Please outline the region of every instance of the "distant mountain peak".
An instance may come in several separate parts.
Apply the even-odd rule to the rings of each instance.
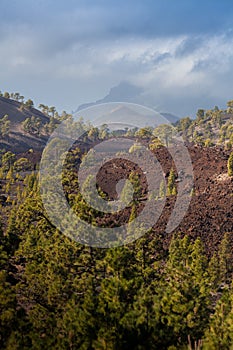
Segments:
[[[82,110],[96,105],[113,102],[125,102],[139,104],[152,109],[152,110],[156,110],[152,106],[155,104],[152,102],[153,98],[150,98],[152,104],[145,103],[145,92],[143,88],[126,81],[122,81],[116,86],[112,87],[107,95],[103,98],[96,101],[80,105],[74,113],[76,113]],[[170,113],[159,113],[164,117],[170,122],[175,123],[180,118]]]
[[[128,103],[129,99],[131,99],[136,97],[142,93],[143,93],[143,89],[128,82],[124,81],[118,85],[110,89],[110,91],[108,95],[103,99],[108,100],[111,102],[122,102],[127,101]]]
[[[105,97],[94,102],[87,103],[80,105],[76,111],[74,112],[77,112],[83,109],[99,104],[111,102],[135,102],[136,99],[143,93],[143,89],[142,88],[125,81],[121,81],[118,85],[111,88],[109,92]]]

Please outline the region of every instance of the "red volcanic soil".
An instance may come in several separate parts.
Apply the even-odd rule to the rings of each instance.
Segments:
[[[230,152],[216,147],[210,148],[204,148],[193,146],[188,147],[193,166],[194,178],[194,193],[191,198],[190,206],[183,219],[175,231],[190,235],[193,238],[200,237],[205,244],[208,253],[212,253],[217,247],[226,232],[233,232],[233,178],[228,177],[227,172],[227,162]],[[145,196],[147,185],[146,176],[136,165],[121,159],[116,159],[105,164],[100,170],[97,176],[97,183],[110,199],[117,199],[116,184],[120,179],[128,177],[132,170],[138,172],[143,193],[141,197]],[[162,236],[165,248],[168,244],[172,234],[166,234],[166,226],[173,209],[176,200],[176,196],[167,197],[162,214],[153,228],[152,234]],[[167,176],[173,164],[171,156],[164,147],[156,150],[155,155],[159,161],[163,169],[164,174]],[[100,219],[100,223],[105,225],[112,224],[114,221],[120,224],[127,222],[130,214],[130,209],[126,209],[118,215],[108,216]],[[144,205],[145,197],[138,205],[138,212],[141,211]],[[233,248],[233,236],[231,242]]]
[[[191,201],[188,210],[179,225],[174,231],[187,234],[192,238],[200,237],[204,243],[208,255],[213,253],[217,248],[225,232],[233,233],[233,179],[227,175],[227,163],[230,152],[217,147],[205,148],[189,145],[188,150],[192,161],[194,176],[194,193],[191,197]],[[96,178],[98,185],[107,196],[108,199],[113,200],[117,198],[116,186],[120,179],[128,178],[132,171],[136,172],[139,176],[142,193],[137,208],[137,213],[141,212],[147,200],[147,174],[144,173],[137,164],[129,161],[123,160],[119,157],[105,163],[99,171]],[[154,226],[150,235],[157,235],[162,238],[164,248],[167,248],[171,237],[174,232],[166,233],[166,227],[173,210],[176,200],[176,196],[168,196],[166,200],[161,216]],[[127,223],[132,209],[129,207],[113,215],[107,214],[98,218],[97,223],[102,226],[112,227],[116,225],[121,225]],[[154,153],[162,168],[163,172],[167,178],[171,168],[175,166],[171,157],[166,148],[159,148]],[[38,164],[41,156],[41,152],[23,152],[17,157],[27,157],[34,165]],[[78,145],[83,152],[90,148],[90,144]],[[233,260],[233,235],[230,235],[231,239],[232,253]],[[148,170],[155,165],[148,163]],[[160,179],[155,178],[154,181],[158,183],[158,188]],[[86,175],[88,175],[88,168]]]

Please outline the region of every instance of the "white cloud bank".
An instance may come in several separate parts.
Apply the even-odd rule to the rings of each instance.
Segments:
[[[3,88],[11,90],[19,90],[29,97],[35,97],[40,102],[57,105],[59,109],[73,110],[81,103],[95,100],[104,96],[112,86],[117,85],[120,81],[125,80],[142,86],[147,94],[153,96],[155,105],[162,111],[168,111],[182,115],[193,113],[200,107],[212,107],[212,103],[217,104],[224,104],[229,99],[233,99],[233,38],[232,34],[193,37],[187,35],[163,38],[147,39],[141,37],[127,38],[116,40],[97,40],[90,43],[73,38],[64,42],[59,42],[59,34],[54,42],[54,35],[40,35],[25,27],[20,25],[12,30],[6,30],[0,38],[0,59],[1,79]]]

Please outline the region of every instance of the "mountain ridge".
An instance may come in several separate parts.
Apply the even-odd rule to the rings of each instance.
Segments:
[[[144,92],[143,88],[132,84],[125,81],[123,81],[116,86],[112,87],[107,95],[101,99],[94,102],[85,103],[80,105],[73,113],[81,112],[80,111],[97,105],[102,104],[113,102],[125,102],[139,104],[154,110],[151,106],[144,103],[144,99],[144,95],[143,97]],[[177,122],[181,118],[168,112],[160,112],[162,116],[168,120],[168,122],[173,123]],[[159,112],[155,110],[157,114]]]

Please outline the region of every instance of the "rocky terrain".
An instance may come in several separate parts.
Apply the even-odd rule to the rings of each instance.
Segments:
[[[194,175],[194,189],[189,208],[184,218],[176,230],[188,234],[193,238],[200,237],[205,244],[208,253],[212,254],[217,247],[224,234],[232,231],[233,225],[233,218],[232,214],[233,210],[233,179],[227,175],[227,162],[230,152],[217,147],[209,148],[205,148],[194,146],[189,146],[189,152],[192,160]],[[128,162],[123,162],[119,159],[115,159],[112,163],[109,163],[101,169],[97,177],[98,183],[105,193],[112,199],[117,199],[116,185],[119,180],[128,176],[132,169],[132,165]],[[167,246],[171,235],[165,233],[166,225],[172,212],[176,200],[175,196],[168,196],[162,214],[153,229],[153,235],[163,235],[164,245]],[[162,166],[165,174],[168,174],[172,164],[172,160],[166,149],[161,148],[156,151],[156,156]],[[124,212],[114,218],[119,224],[126,221],[130,214],[130,210]],[[146,180],[146,176],[136,168],[133,169],[140,174],[141,185],[145,194],[147,185]],[[141,210],[144,204],[141,201],[139,211]],[[112,218],[108,217],[105,222],[112,221]],[[121,167],[124,163],[124,168]]]
[[[194,175],[194,188],[189,208],[185,216],[176,230],[188,234],[194,238],[201,237],[205,244],[208,254],[211,254],[217,247],[225,232],[231,232],[233,227],[233,199],[232,195],[233,191],[233,179],[227,175],[227,161],[231,150],[226,150],[222,147],[206,147],[189,144],[188,149],[192,160]],[[0,148],[5,151],[10,150],[16,153],[17,159],[26,157],[33,165],[34,170],[39,162],[44,146],[46,145],[47,137],[42,135],[31,135],[23,131],[20,123],[27,118],[33,115],[40,118],[43,123],[47,123],[49,118],[35,108],[28,109],[22,108],[20,103],[0,96],[0,105],[1,117],[7,114],[11,123],[9,135],[5,138],[0,140]],[[139,176],[142,189],[142,200],[140,200],[137,209],[138,213],[142,210],[146,200],[147,188],[147,179],[140,167],[130,162],[122,161],[120,157],[111,162],[107,162],[100,170],[97,176],[97,183],[111,201],[117,198],[116,184],[122,179],[127,178],[133,169]],[[162,214],[153,229],[152,235],[161,235],[163,238],[163,243],[166,247],[169,242],[171,234],[165,233],[167,223],[172,212],[176,200],[176,196],[168,196]],[[155,150],[155,155],[162,167],[165,176],[167,177],[172,167],[175,167],[171,156],[166,149],[162,147]],[[128,220],[131,210],[132,209],[128,208],[113,217],[109,216],[99,219],[99,225],[107,225],[117,223],[120,225]],[[83,152],[91,147],[91,143],[87,143],[80,147]],[[0,190],[2,196],[4,195],[3,190]],[[155,183],[160,180],[154,178]],[[29,152],[31,147],[34,152]],[[153,166],[148,163],[148,167]],[[146,144],[146,140],[142,141]]]

